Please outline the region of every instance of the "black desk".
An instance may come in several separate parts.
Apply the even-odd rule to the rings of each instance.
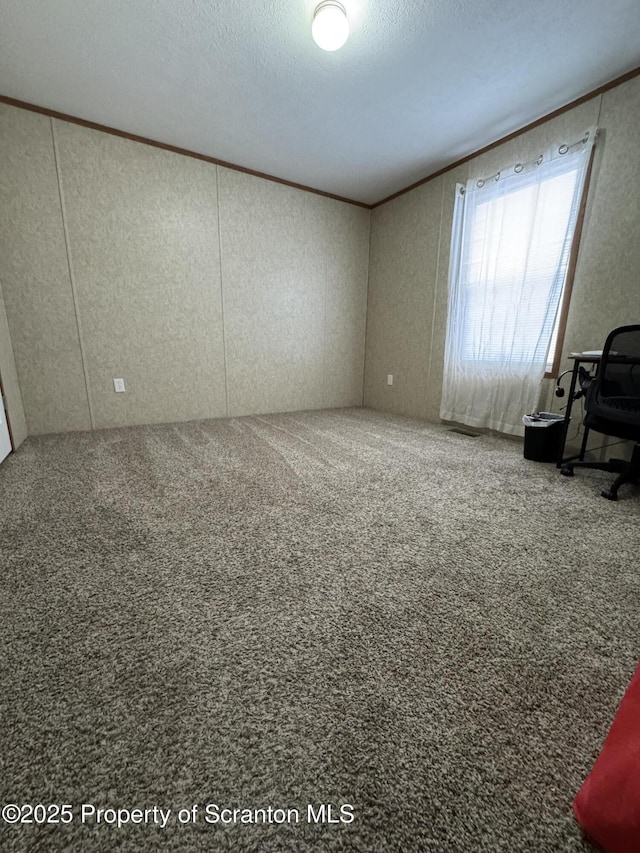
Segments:
[[[572,373],[568,399],[563,426],[562,435],[557,463],[557,468],[561,468],[565,464],[576,459],[583,460],[585,455],[589,429],[585,426],[581,447],[579,454],[566,457],[564,456],[567,433],[570,425],[570,419],[578,377],[579,367],[584,364],[596,365],[596,372],[602,356],[597,356],[573,353],[569,357],[574,363]]]

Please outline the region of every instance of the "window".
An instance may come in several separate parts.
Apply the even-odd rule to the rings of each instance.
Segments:
[[[442,418],[499,429],[510,406],[508,395],[521,383],[526,389],[526,399],[533,400],[545,370],[551,372],[558,340],[564,293],[575,252],[574,242],[595,133],[593,128],[573,145],[560,145],[529,163],[519,164],[485,179],[469,181],[465,187],[458,187],[454,217],[450,271],[450,292]],[[513,410],[505,420],[510,432],[517,431]],[[474,395],[466,386],[473,384],[482,397],[472,402]],[[510,394],[519,406],[524,402],[520,393]]]
[[[548,344],[556,338],[560,304],[565,284],[576,212],[575,195],[579,175],[576,167],[569,172],[537,181],[523,182],[499,197],[473,206],[470,217],[468,242],[461,267],[461,281],[467,292],[463,339],[463,358],[473,359],[479,356],[486,361],[502,362],[506,359],[526,361],[547,356],[547,369],[551,370],[553,348]],[[518,283],[525,281],[529,295],[519,312],[516,302]],[[485,314],[486,282],[491,278],[492,309]],[[526,309],[526,320],[518,315]]]

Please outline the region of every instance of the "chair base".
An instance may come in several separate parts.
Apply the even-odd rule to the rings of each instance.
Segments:
[[[567,464],[561,468],[561,474],[565,476],[573,476],[575,467],[602,470],[620,474],[608,490],[602,490],[601,495],[609,500],[616,501],[618,490],[624,483],[637,483],[640,478],[640,444],[635,444],[631,460],[611,459],[605,462],[586,462],[580,461]]]

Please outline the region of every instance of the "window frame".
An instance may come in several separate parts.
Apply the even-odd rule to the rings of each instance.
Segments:
[[[570,304],[580,245],[594,159],[596,148],[594,144],[591,150],[584,181],[583,190],[577,217],[568,264],[566,278],[559,309],[558,329],[550,372],[545,369],[544,378],[555,379],[559,375]]]

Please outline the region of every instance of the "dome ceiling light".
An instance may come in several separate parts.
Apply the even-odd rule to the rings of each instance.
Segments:
[[[336,51],[344,45],[349,35],[349,24],[344,6],[336,0],[325,0],[315,8],[312,26],[312,36],[317,45],[325,51]]]

